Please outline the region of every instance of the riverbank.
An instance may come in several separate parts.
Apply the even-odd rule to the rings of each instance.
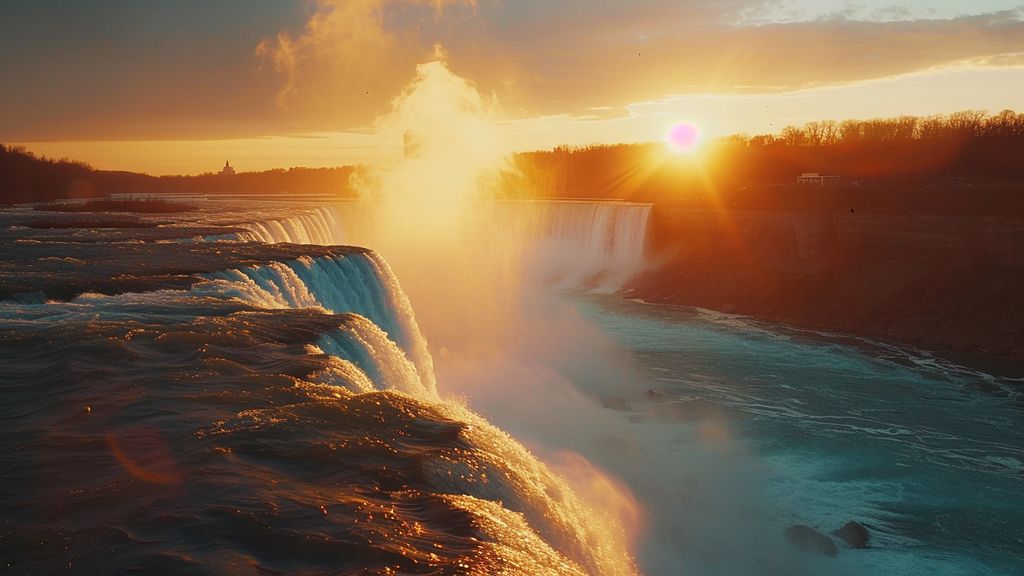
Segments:
[[[817,330],[844,332],[933,350],[1017,360],[1024,359],[1024,220],[991,216],[909,215],[834,210],[825,212],[724,210],[658,203],[652,215],[650,244],[656,265],[626,287],[630,295],[650,302],[694,306]]]

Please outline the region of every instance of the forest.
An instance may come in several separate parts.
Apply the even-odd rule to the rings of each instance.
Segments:
[[[801,127],[791,126],[774,135],[735,135],[712,142],[693,155],[674,155],[661,143],[609,145],[572,148],[517,154],[503,188],[534,197],[593,198],[668,203],[688,203],[704,207],[824,211],[857,209],[886,212],[944,212],[1024,215],[1024,115],[1007,110],[993,116],[979,110],[927,117],[906,116],[883,119],[811,122]],[[797,186],[796,178],[805,172],[838,176],[822,194],[821,186]]]

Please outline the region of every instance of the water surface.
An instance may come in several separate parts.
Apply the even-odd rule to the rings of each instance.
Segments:
[[[649,386],[646,402],[635,408],[643,420],[674,420],[682,426],[698,422],[718,421],[763,465],[764,513],[776,525],[806,524],[827,532],[852,519],[871,527],[872,549],[842,551],[835,564],[854,573],[935,574],[1021,574],[1024,566],[1024,381],[1011,376],[996,376],[924,353],[854,338],[803,332],[707,311],[649,304],[588,295],[576,301],[579,312],[633,352]]]

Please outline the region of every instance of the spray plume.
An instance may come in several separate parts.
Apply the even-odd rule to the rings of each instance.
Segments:
[[[510,350],[523,351],[522,343],[543,325],[535,319],[552,311],[544,298],[542,282],[533,272],[534,254],[523,240],[544,226],[550,217],[545,208],[538,212],[513,211],[490,200],[510,150],[498,126],[500,115],[497,104],[480,94],[472,84],[454,74],[443,60],[443,51],[435,49],[435,59],[417,67],[416,79],[393,101],[391,112],[377,123],[380,131],[406,143],[405,158],[390,164],[377,166],[361,174],[355,183],[370,207],[357,238],[383,255],[394,269],[417,312],[417,318],[438,357],[439,369],[452,377],[451,385],[440,392],[464,394],[472,406],[474,396],[491,392],[462,385],[450,367],[469,361],[480,367],[492,365],[479,359]],[[584,458],[566,451],[556,444],[537,447],[595,512],[578,529],[597,538],[591,543],[606,568],[599,572],[621,574],[633,572],[629,536],[637,532],[638,506],[626,487],[601,472]],[[499,379],[480,379],[480,386],[499,385],[508,392],[510,402],[522,404],[537,400]],[[541,369],[515,361],[527,380]]]

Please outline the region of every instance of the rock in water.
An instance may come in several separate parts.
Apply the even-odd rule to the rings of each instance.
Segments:
[[[870,536],[868,529],[863,525],[854,521],[849,521],[841,528],[832,532],[832,534],[849,545],[854,548],[861,549],[868,548]]]
[[[803,552],[808,553],[815,553],[833,557],[837,556],[838,550],[831,538],[808,526],[804,525],[795,525],[786,529],[785,533],[788,540],[796,547]]]

